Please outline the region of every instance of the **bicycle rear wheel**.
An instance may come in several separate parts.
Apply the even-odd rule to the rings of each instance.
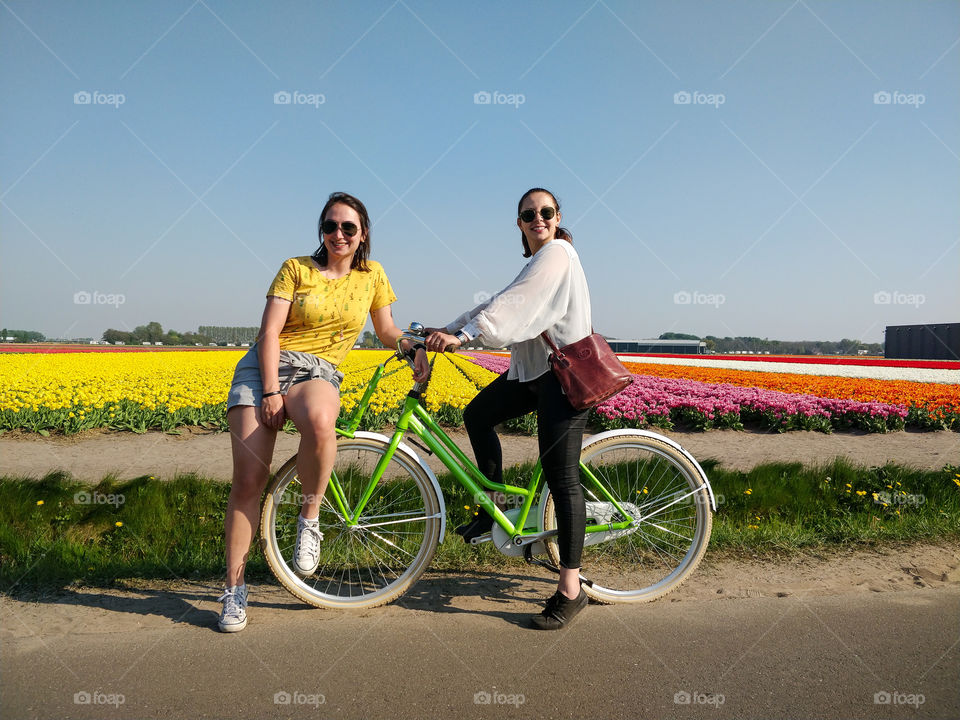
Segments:
[[[302,497],[294,455],[278,472],[268,487],[261,516],[261,540],[268,565],[281,584],[299,599],[318,607],[345,608],[369,608],[384,604],[403,594],[427,568],[438,544],[441,525],[441,503],[428,476],[414,460],[398,450],[392,458],[356,524],[350,525],[332,498],[332,491],[328,488],[321,505],[319,520],[322,533],[320,564],[313,575],[303,579],[296,575],[291,564]],[[367,438],[339,440],[333,475],[343,492],[348,514],[357,506],[377,465],[387,450],[387,443]]]
[[[706,478],[700,469],[672,446],[664,441],[644,436],[624,434],[605,438],[589,444],[581,451],[581,462],[635,522],[628,528],[587,535],[582,558],[584,573],[594,584],[583,588],[589,596],[601,602],[636,603],[655,600],[677,588],[696,568],[707,548],[712,524],[711,506]],[[587,508],[587,525],[617,523],[627,519],[581,470],[581,476]],[[544,504],[543,528],[548,531],[557,528],[552,495]],[[559,551],[555,537],[547,542],[547,553],[554,564],[559,565]]]

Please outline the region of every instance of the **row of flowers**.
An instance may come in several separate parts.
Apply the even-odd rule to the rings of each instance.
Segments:
[[[857,380],[660,365],[631,365],[637,380],[627,390],[591,411],[591,422],[597,428],[686,425],[698,428],[758,426],[779,430],[857,428],[876,432],[911,427],[960,429],[960,398],[956,387],[894,381]],[[180,352],[31,355],[0,353],[0,430],[59,431],[70,433],[100,427],[143,432],[149,429],[171,430],[186,425],[226,428],[225,400],[233,370],[240,356],[239,351]],[[461,424],[463,409],[481,388],[509,366],[509,357],[483,353],[436,356],[433,378],[423,401],[442,423]],[[389,351],[360,350],[351,353],[340,369],[346,374],[341,389],[343,415],[353,412],[375,367],[389,355]],[[372,399],[365,428],[393,422],[412,383],[411,371],[406,367],[384,378]]]
[[[598,406],[591,414],[593,425],[604,429],[651,426],[670,427],[676,424],[702,429],[717,427],[741,428],[746,424],[779,431],[802,429],[828,432],[833,429],[856,428],[874,432],[882,432],[910,427],[960,430],[960,397],[953,386],[929,388],[927,383],[917,383],[803,376],[777,373],[741,372],[693,367],[627,363],[635,378],[634,383],[623,392]],[[471,360],[492,371],[501,372],[509,366],[508,357],[474,353]],[[709,382],[706,378],[722,378],[730,382]],[[900,398],[898,403],[886,399]]]
[[[155,429],[170,431],[183,425],[226,429],[226,398],[233,372],[241,354],[235,351],[120,353],[107,356],[95,353],[49,354],[0,354],[0,430],[19,429],[42,433],[58,431],[69,433],[100,427],[139,432]],[[443,422],[461,424],[463,407],[496,375],[461,358],[438,356],[424,404]],[[340,367],[345,376],[341,388],[341,406],[344,417],[354,410],[375,367],[392,353],[385,350],[353,351]],[[399,371],[384,377],[371,401],[364,427],[375,427],[396,418],[403,398],[412,386],[412,372],[404,365]]]

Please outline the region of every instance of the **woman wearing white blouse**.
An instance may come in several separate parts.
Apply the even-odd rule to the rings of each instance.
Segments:
[[[432,328],[426,342],[428,350],[439,351],[477,339],[491,347],[511,346],[510,369],[479,392],[464,411],[465,424],[480,470],[492,481],[502,483],[502,452],[494,427],[509,419],[537,411],[539,450],[544,476],[555,501],[561,563],[558,590],[547,602],[544,611],[532,618],[532,624],[539,629],[562,629],[589,601],[580,585],[579,574],[585,527],[585,505],[578,471],[581,443],[588,412],[573,409],[548,365],[549,349],[540,336],[544,330],[559,348],[592,333],[590,302],[586,280],[569,232],[560,226],[559,204],[553,194],[539,187],[525,192],[518,205],[517,225],[521,230],[525,258],[533,256],[513,282],[485,303],[464,314],[441,330]],[[467,541],[492,529],[492,518],[483,511],[472,523],[456,529]]]

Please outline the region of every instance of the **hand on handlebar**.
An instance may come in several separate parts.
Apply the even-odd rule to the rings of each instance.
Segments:
[[[423,382],[429,379],[431,372],[431,367],[425,350],[417,350],[413,365],[413,377],[416,382]]]
[[[456,351],[460,346],[459,340],[453,335],[448,334],[442,331],[431,328],[432,332],[428,335],[425,342],[428,350],[439,352]]]

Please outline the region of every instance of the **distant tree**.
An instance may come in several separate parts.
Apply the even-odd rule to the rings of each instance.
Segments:
[[[132,344],[134,341],[134,337],[132,333],[113,329],[107,329],[102,336],[102,340],[109,343],[114,344],[121,342],[125,344]]]
[[[153,321],[144,326],[138,326],[134,329],[133,334],[137,342],[150,342],[151,344],[163,341],[164,337],[164,332],[160,323]]]
[[[701,340],[699,336],[690,334],[669,332],[665,332],[660,335],[658,339],[665,340]]]
[[[5,337],[13,337],[15,342],[19,342],[23,343],[30,342],[41,342],[45,340],[45,336],[41,333],[37,331],[11,330],[6,330],[4,336]]]
[[[360,347],[365,348],[384,348],[378,337],[372,331],[364,331],[361,337],[360,343]]]

